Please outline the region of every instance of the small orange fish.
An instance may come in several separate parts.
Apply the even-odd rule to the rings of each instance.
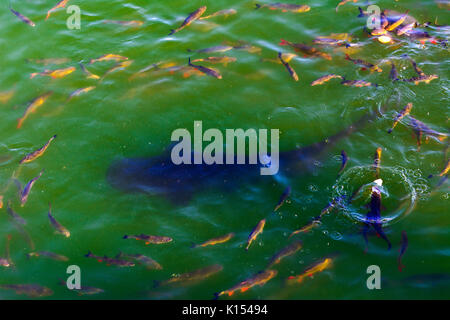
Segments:
[[[406,116],[409,114],[413,106],[413,104],[412,103],[408,103],[398,114],[395,118],[392,126],[388,131],[388,133],[391,133],[399,122]]]
[[[197,20],[203,15],[207,8],[206,6],[203,6],[191,13],[189,15],[183,22],[180,27],[176,28],[177,29],[172,29],[169,35],[173,35],[173,34],[178,32],[190,25],[193,22]]]
[[[248,238],[248,239],[246,248],[247,252],[251,244],[258,236],[258,235],[262,233],[266,222],[266,219],[262,219],[253,230],[250,234]]]
[[[288,282],[296,282],[300,283],[301,282],[307,277],[311,277],[315,274],[319,272],[321,272],[328,268],[330,268],[332,265],[333,260],[331,258],[327,258],[314,264],[310,267],[306,269],[303,273],[297,276],[292,276],[288,278]]]
[[[11,91],[0,92],[0,103],[4,104],[8,102],[14,95],[15,91],[13,90],[9,90]]]
[[[379,146],[376,150],[374,158],[374,161],[373,168],[375,171],[376,178],[379,179],[380,170],[381,158],[382,152],[382,148],[380,147]]]
[[[334,74],[330,74],[323,76],[319,78],[311,83],[311,86],[320,85],[330,80],[335,78],[339,78],[342,79],[342,76]]]
[[[101,57],[95,59],[91,59],[90,63],[88,64],[92,64],[96,62],[109,61],[114,61],[119,62],[121,61],[128,60],[128,58],[120,55],[114,54],[107,54],[100,56]]]
[[[275,270],[266,270],[261,272],[260,272],[254,276],[239,283],[231,288],[227,290],[222,291],[218,293],[214,293],[216,298],[226,294],[231,297],[236,291],[244,292],[253,287],[257,285],[262,286],[270,280],[274,278],[279,272]]]
[[[355,3],[359,0],[343,0],[339,2],[335,10],[336,10],[337,13],[339,8],[339,7],[346,4],[347,3],[353,1]]]
[[[301,228],[292,232],[289,237],[290,238],[296,234],[308,232],[317,226],[320,226],[321,222],[321,217],[319,216],[314,218],[308,223],[308,224]]]
[[[235,234],[233,233],[229,233],[225,235],[215,238],[213,238],[202,243],[201,244],[193,245],[192,248],[204,247],[212,245],[221,244],[226,242],[233,238]]]

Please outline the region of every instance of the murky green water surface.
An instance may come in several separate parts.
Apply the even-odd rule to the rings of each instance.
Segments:
[[[264,286],[237,293],[232,297],[247,299],[337,299],[450,298],[450,249],[448,183],[433,191],[438,179],[427,179],[428,174],[441,172],[447,160],[444,154],[445,144],[431,139],[419,151],[406,122],[399,124],[392,134],[386,134],[396,111],[413,102],[412,115],[437,131],[449,132],[449,50],[439,45],[405,40],[388,46],[369,39],[363,29],[365,21],[357,17],[359,5],[367,7],[366,3],[348,3],[335,12],[336,1],[305,1],[312,9],[306,13],[287,13],[265,9],[254,10],[254,1],[168,1],[68,1],[81,7],[81,30],[69,30],[66,26],[67,15],[64,9],[53,13],[49,20],[44,21],[46,13],[57,1],[13,1],[13,8],[37,22],[35,29],[23,23],[9,11],[6,1],[0,7],[0,92],[12,91],[14,96],[0,105],[0,177],[4,206],[0,211],[0,250],[3,256],[7,234],[12,235],[10,252],[15,268],[1,268],[0,284],[37,283],[55,291],[50,298],[77,299],[81,297],[58,284],[70,263],[81,267],[83,285],[102,288],[104,293],[82,298],[125,299],[212,299],[214,293],[226,289],[264,269],[272,255],[290,243],[289,234],[307,223],[337,194],[348,193],[374,180],[370,167],[376,147],[383,148],[381,175],[387,194],[383,216],[391,219],[385,229],[394,247],[388,252],[384,241],[371,235],[367,254],[355,217],[366,214],[363,207],[335,211],[324,217],[320,227],[295,237],[303,241],[303,249],[274,267],[279,274]],[[280,148],[286,150],[318,142],[345,128],[368,111],[386,108],[384,115],[330,148],[312,172],[301,173],[294,178],[259,185],[243,183],[230,192],[207,190],[196,195],[187,205],[175,206],[162,197],[121,193],[106,182],[106,171],[114,159],[160,155],[169,144],[172,130],[187,127],[192,133],[194,120],[202,120],[204,128],[280,128]],[[280,39],[309,43],[317,36],[326,36],[332,33],[351,33],[354,41],[364,44],[350,55],[380,64],[383,73],[363,71],[345,59],[343,48],[323,48],[333,57],[332,61],[298,56],[290,62],[301,80],[294,82],[282,65],[260,60],[276,59],[277,51],[294,52],[288,47],[279,45]],[[238,59],[227,66],[215,65],[223,75],[222,81],[211,77],[156,71],[130,79],[133,74],[150,64],[160,62],[186,65],[189,56],[207,56],[186,51],[220,45],[226,42],[244,41],[262,49],[258,54],[235,49],[222,54]],[[403,12],[407,9],[420,23],[437,19],[439,24],[449,24],[449,12],[432,1],[375,1],[380,7]],[[87,79],[77,64],[108,53],[120,54],[134,61],[130,67],[110,74],[102,81]],[[118,252],[149,255],[163,266],[163,270],[147,270],[142,266],[118,268],[83,257],[89,250],[98,255],[115,256]],[[29,245],[10,220],[5,209],[8,199],[16,212],[27,221],[26,229],[38,250],[55,252],[69,257],[68,263],[39,258],[27,259]],[[153,282],[213,264],[223,265],[223,271],[201,282],[153,288]],[[389,80],[389,58],[393,59],[401,75],[408,78],[415,75],[408,61],[400,56],[406,53],[414,59],[425,73],[440,76],[429,84],[393,83]],[[207,14],[234,7],[238,14],[198,22],[171,37],[166,35],[191,12],[202,5],[208,5]],[[282,208],[268,219],[264,231],[247,253],[244,249],[247,237],[258,221],[270,215],[286,185],[292,186],[292,194]],[[342,86],[335,79],[322,86],[309,86],[312,81],[329,72],[377,83],[379,87],[359,88]],[[332,267],[296,285],[286,286],[286,278],[301,273],[314,262],[335,253]],[[10,179],[13,173],[23,185],[43,170],[45,174],[35,183],[26,206],[20,207],[15,184]],[[15,128],[29,101],[51,89],[53,96],[24,122],[22,129]],[[173,243],[146,246],[143,242],[122,239],[123,235],[140,233],[171,236]],[[31,73],[69,66],[77,66],[77,71],[60,80],[41,77],[30,78]],[[383,281],[381,290],[369,291],[366,286],[368,265],[380,265]],[[59,135],[44,155],[32,163],[18,166],[24,155],[40,147],[54,134]],[[190,245],[233,231],[237,235],[226,244],[190,250]],[[71,231],[70,239],[54,234],[47,217],[48,202],[52,203],[54,216]],[[402,229],[408,233],[409,246],[403,259],[405,270],[398,272],[397,261]],[[139,20],[145,23],[137,28],[102,23],[106,20]],[[101,62],[88,67],[92,73],[103,75],[115,62]],[[344,174],[337,180],[341,149],[351,157]],[[31,59],[68,58],[65,64],[44,66]],[[66,102],[68,96],[75,89],[96,85],[94,90]],[[395,211],[404,196],[415,206],[411,212]],[[21,299],[12,291],[0,290],[1,299]],[[435,37],[446,38],[445,31],[429,30]]]

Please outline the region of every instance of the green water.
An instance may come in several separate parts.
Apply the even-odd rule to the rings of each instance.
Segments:
[[[80,298],[101,299],[211,299],[214,293],[226,289],[264,269],[272,255],[290,243],[287,236],[318,214],[335,194],[374,180],[370,168],[376,147],[383,147],[381,177],[389,193],[382,216],[394,217],[385,230],[394,247],[387,252],[385,242],[374,236],[369,237],[369,251],[365,254],[359,226],[341,210],[325,216],[320,227],[295,237],[303,241],[304,248],[275,267],[279,275],[264,285],[233,296],[244,299],[339,299],[450,298],[450,227],[448,183],[433,193],[437,179],[427,179],[428,174],[440,172],[445,165],[444,144],[431,140],[418,151],[410,129],[403,122],[390,135],[386,133],[397,110],[412,101],[412,115],[438,131],[449,132],[449,50],[437,45],[406,41],[387,46],[368,39],[363,31],[364,19],[357,18],[357,4],[351,2],[334,11],[338,1],[304,1],[312,7],[310,12],[297,14],[265,9],[254,10],[254,1],[233,0],[199,1],[103,1],[68,1],[81,7],[81,30],[69,30],[66,26],[67,15],[64,10],[54,12],[48,21],[44,21],[46,13],[57,1],[14,1],[13,8],[37,22],[35,29],[23,23],[9,11],[5,0],[0,7],[0,92],[12,90],[14,94],[10,100],[0,105],[1,118],[0,143],[0,179],[5,203],[0,212],[0,251],[3,257],[7,233],[12,235],[10,252],[15,268],[1,268],[0,284],[36,283],[51,288],[55,299],[80,299],[78,295],[57,283],[66,276],[67,265],[80,265],[83,285],[102,288],[104,293]],[[187,127],[192,133],[194,120],[202,120],[204,128],[280,128],[280,148],[286,150],[320,141],[343,129],[367,112],[387,106],[387,112],[358,132],[332,146],[311,173],[301,174],[294,179],[262,185],[243,184],[231,192],[208,190],[196,195],[187,205],[175,206],[162,197],[123,193],[112,188],[105,179],[107,167],[117,158],[160,155],[169,144],[172,130]],[[392,83],[389,79],[390,64],[381,63],[382,73],[363,71],[345,59],[343,49],[323,48],[334,57],[331,61],[300,56],[290,62],[301,80],[294,82],[281,64],[261,62],[261,58],[276,59],[277,51],[292,52],[290,48],[278,45],[281,39],[310,43],[317,36],[326,36],[332,33],[352,33],[354,41],[367,43],[353,55],[375,63],[392,56],[402,77],[413,77],[415,72],[401,54],[409,54],[427,74],[437,74],[440,78],[428,84]],[[221,44],[225,41],[244,41],[261,48],[260,54],[234,50],[221,54],[236,57],[237,61],[226,66],[213,65],[222,72],[222,81],[206,76],[183,77],[182,73],[149,72],[141,78],[129,79],[137,71],[159,61],[187,65],[188,49],[200,49]],[[109,75],[102,81],[87,79],[77,64],[108,53],[120,54],[134,61],[130,67]],[[380,7],[403,12],[407,9],[420,22],[439,20],[438,24],[448,24],[450,15],[433,1],[375,1]],[[119,252],[149,255],[163,266],[163,270],[147,270],[142,266],[118,268],[83,257],[89,250],[98,255],[114,256]],[[12,200],[12,206],[27,222],[26,229],[38,250],[55,252],[69,257],[68,263],[42,258],[26,259],[30,248],[7,215],[5,208],[7,200]],[[213,264],[223,265],[223,271],[201,282],[153,288],[153,282]],[[168,38],[169,30],[179,25],[187,15],[201,5],[208,5],[207,14],[230,7],[238,10],[236,15],[198,22]],[[263,233],[246,253],[244,249],[246,239],[257,222],[270,214],[286,185],[292,186],[292,193],[285,205],[268,220]],[[333,266],[298,285],[285,286],[286,277],[302,273],[308,265],[335,253]],[[351,79],[362,79],[379,84],[377,88],[344,87],[335,79],[321,86],[310,87],[312,81],[327,73],[337,73]],[[23,185],[43,169],[45,174],[36,183],[25,206],[21,209],[14,183],[9,183],[14,172]],[[28,102],[50,89],[54,95],[16,130],[16,125]],[[140,233],[171,236],[173,243],[147,246],[142,242],[122,239],[123,235]],[[76,65],[77,71],[62,79],[43,77],[29,78],[30,73]],[[19,166],[22,156],[40,147],[55,133],[58,137],[43,156],[31,163]],[[367,290],[368,265],[380,265],[383,281],[381,290]],[[54,216],[72,232],[70,238],[55,234],[47,218],[48,202],[52,203]],[[234,231],[236,236],[225,244],[192,250],[190,245]],[[396,267],[402,229],[408,233],[409,246],[403,259],[405,269],[400,273]],[[415,197],[415,209],[408,214],[392,214],[402,197]],[[139,28],[103,24],[102,20],[140,20],[145,23]],[[69,58],[66,64],[44,66],[27,59]],[[344,175],[337,181],[341,149],[351,157]],[[94,90],[66,103],[67,96],[75,89],[96,85]],[[88,67],[94,74],[103,75],[115,62],[103,62]],[[8,290],[0,290],[1,299],[21,299],[27,297]],[[411,275],[425,278],[421,286],[407,280]],[[439,280],[430,280],[430,274],[444,274]]]

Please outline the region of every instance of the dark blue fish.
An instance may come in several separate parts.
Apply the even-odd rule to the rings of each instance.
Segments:
[[[239,184],[270,182],[274,179],[298,175],[304,172],[310,172],[315,167],[314,163],[323,156],[326,150],[340,140],[365,126],[368,122],[376,117],[376,113],[367,113],[354,124],[323,141],[305,147],[279,153],[279,171],[275,176],[265,175],[260,175],[261,164],[250,164],[247,158],[245,164],[229,164],[225,165],[217,164],[174,164],[171,159],[170,149],[161,155],[148,158],[122,159],[114,162],[107,171],[107,180],[113,187],[126,192],[139,192],[166,197],[175,204],[185,204],[196,194],[203,191],[220,188],[224,190],[236,190]],[[191,153],[191,160],[194,158],[193,153]]]

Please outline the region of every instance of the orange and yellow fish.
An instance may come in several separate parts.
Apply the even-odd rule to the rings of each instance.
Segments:
[[[95,59],[91,59],[91,60],[89,64],[92,64],[96,62],[109,61],[114,61],[118,62],[126,60],[128,60],[128,57],[120,56],[122,55],[112,54],[107,54],[100,56],[101,57]]]

